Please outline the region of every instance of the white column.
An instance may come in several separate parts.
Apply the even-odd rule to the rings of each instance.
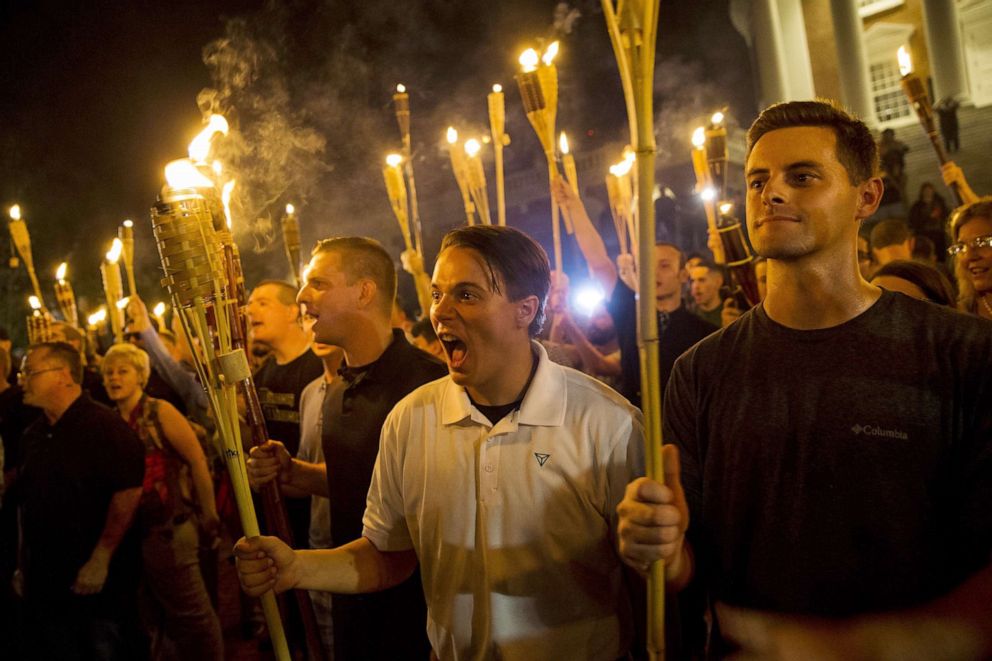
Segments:
[[[815,91],[802,5],[801,0],[778,0],[778,6],[782,39],[783,41],[788,84],[787,90],[789,100],[809,100],[815,98]]]
[[[877,123],[871,91],[867,56],[863,38],[863,25],[855,0],[830,0],[831,11],[837,44],[838,73],[840,77],[842,101],[849,109],[871,126]]]
[[[947,96],[967,97],[969,91],[965,70],[956,3],[951,0],[923,0],[924,32],[929,56],[930,70],[933,82],[935,103]]]
[[[782,28],[778,11],[778,0],[754,0],[751,6],[750,25],[760,87],[760,105],[764,107],[779,102],[789,100],[788,77]]]

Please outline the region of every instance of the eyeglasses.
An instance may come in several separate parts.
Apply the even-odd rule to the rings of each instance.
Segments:
[[[949,256],[956,256],[964,252],[967,247],[972,250],[976,250],[980,248],[992,248],[992,233],[987,235],[979,236],[964,242],[958,242],[951,245],[946,249]]]
[[[63,367],[54,367],[52,368],[47,368],[36,370],[30,370],[28,371],[22,370],[18,372],[18,379],[25,381],[37,375],[47,372],[51,371],[55,371],[63,369]]]

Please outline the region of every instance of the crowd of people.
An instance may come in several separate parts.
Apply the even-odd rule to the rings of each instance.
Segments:
[[[992,376],[992,198],[978,198],[952,162],[943,171],[967,201],[952,211],[929,183],[905,218],[877,215],[884,197],[877,144],[864,124],[825,102],[792,102],[766,108],[748,132],[745,178],[747,226],[761,302],[745,310],[732,273],[710,256],[661,242],[639,261],[654,276],[659,334],[658,375],[663,391],[664,481],[645,477],[637,289],[629,257],[611,255],[579,196],[562,181],[553,189],[603,301],[578,309],[566,275],[551,271],[543,248],[520,230],[490,226],[459,227],[444,236],[432,275],[430,311],[417,321],[397,313],[395,260],[376,240],[358,237],[325,238],[314,247],[301,288],[270,279],[254,285],[245,310],[257,391],[271,440],[250,449],[246,472],[254,489],[279,489],[297,549],[274,537],[241,538],[234,546],[246,632],[265,634],[256,597],[270,590],[303,594],[283,610],[296,659],[637,659],[644,651],[644,578],[654,561],[665,560],[667,647],[670,658],[717,658],[735,652],[762,658],[986,658],[992,654]],[[156,323],[136,295],[127,302],[127,340],[97,354],[71,324],[54,322],[51,341],[31,345],[17,371],[0,342],[0,386],[0,434],[3,440],[3,631],[14,659],[222,659],[225,648],[217,612],[220,545],[242,536],[218,449],[208,399],[192,365],[196,345]],[[304,643],[308,620],[315,623],[318,650]]]

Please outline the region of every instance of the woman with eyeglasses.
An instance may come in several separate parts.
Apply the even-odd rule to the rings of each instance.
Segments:
[[[984,197],[958,208],[951,219],[951,234],[954,242],[948,249],[948,254],[954,258],[955,272],[958,288],[958,309],[992,320],[992,197]]]
[[[212,485],[205,456],[193,429],[179,411],[166,401],[149,397],[144,391],[150,372],[149,356],[133,344],[115,344],[106,353],[101,364],[105,388],[120,414],[144,443],[146,451],[143,491],[136,521],[142,528],[143,580],[152,628],[152,660],[156,659],[161,649],[161,633],[167,635],[175,645],[179,658],[218,661],[223,658],[223,641],[219,619],[211,604],[200,570],[198,558],[199,539],[193,517],[198,504],[199,525],[215,537],[220,526]]]

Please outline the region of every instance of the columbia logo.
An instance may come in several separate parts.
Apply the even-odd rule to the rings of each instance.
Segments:
[[[538,462],[541,467],[543,467],[550,457],[550,454],[540,453],[535,452],[534,455]]]
[[[856,435],[863,435],[868,436],[890,438],[902,440],[908,440],[908,434],[902,430],[884,429],[877,426],[856,424],[850,430]]]

